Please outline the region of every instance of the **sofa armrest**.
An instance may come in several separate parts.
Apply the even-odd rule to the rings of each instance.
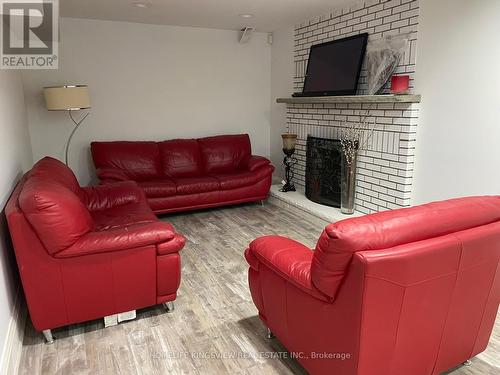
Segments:
[[[126,181],[131,179],[121,170],[117,168],[97,168],[96,173],[98,177],[101,181]]]
[[[251,268],[258,271],[261,263],[295,286],[315,297],[326,301],[330,301],[328,297],[315,288],[311,280],[311,264],[314,252],[309,248],[296,241],[284,237],[276,236],[266,236],[254,240],[246,251],[245,256]]]
[[[243,169],[251,171],[254,171],[262,167],[266,166],[270,164],[270,160],[266,159],[265,157],[252,155],[246,159],[242,165]]]
[[[185,237],[177,233],[176,233],[173,238],[166,242],[163,242],[157,245],[157,254],[160,255],[166,255],[176,253],[180,251],[184,246],[186,241]]]
[[[110,252],[132,249],[152,245],[157,245],[174,239],[176,235],[170,224],[161,222],[136,224],[124,227],[114,228],[107,230],[89,232],[78,239],[75,244],[60,252],[53,255],[57,258],[68,258]]]
[[[138,203],[146,199],[143,191],[134,181],[124,181],[120,182],[114,182],[114,183],[82,188],[84,202],[90,211],[97,211],[131,203]]]

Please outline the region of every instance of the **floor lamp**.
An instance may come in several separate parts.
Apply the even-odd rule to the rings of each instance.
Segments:
[[[67,111],[71,120],[75,125],[65,145],[65,162],[68,166],[68,156],[70,143],[76,131],[91,112],[86,113],[78,122],[74,117],[74,111],[90,109],[90,102],[88,88],[86,85],[64,85],[66,86],[48,87],[44,87],[44,93],[47,109],[50,111]]]

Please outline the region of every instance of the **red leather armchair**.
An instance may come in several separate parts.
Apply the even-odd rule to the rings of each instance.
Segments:
[[[267,198],[271,184],[274,168],[266,158],[252,155],[250,139],[247,134],[209,137],[198,139],[179,139],[160,142],[92,142],[91,149],[97,175],[103,183],[130,180],[136,181],[144,191],[151,208],[157,214],[191,210],[263,200]]]
[[[452,200],[354,218],[328,225],[319,240],[314,251],[299,243],[283,237],[271,236],[260,238],[251,243],[245,254],[249,266],[249,282],[252,296],[261,319],[311,374],[362,375],[436,375],[456,366],[483,351],[487,346],[497,313],[500,297],[500,197],[474,197]]]
[[[59,161],[48,157],[41,160],[23,178],[16,188],[6,207],[6,213],[28,307],[33,324],[36,329],[45,333],[50,341],[50,329],[103,317],[175,300],[180,280],[180,257],[178,252],[183,248],[185,240],[170,224],[158,220],[147,204],[143,191],[131,181],[93,187],[81,188],[71,170]]]

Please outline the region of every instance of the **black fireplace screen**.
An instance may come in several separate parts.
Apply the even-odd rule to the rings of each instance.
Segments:
[[[336,207],[340,207],[341,193],[341,170],[342,152],[340,140],[327,139],[308,136],[307,140],[306,163],[306,197],[315,202],[326,205]]]

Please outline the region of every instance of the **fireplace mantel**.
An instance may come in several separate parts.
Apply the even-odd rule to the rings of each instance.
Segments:
[[[276,99],[276,103],[297,104],[319,104],[342,103],[420,103],[421,99],[421,95],[353,95],[351,96],[333,96],[311,97],[300,97],[280,98]]]

